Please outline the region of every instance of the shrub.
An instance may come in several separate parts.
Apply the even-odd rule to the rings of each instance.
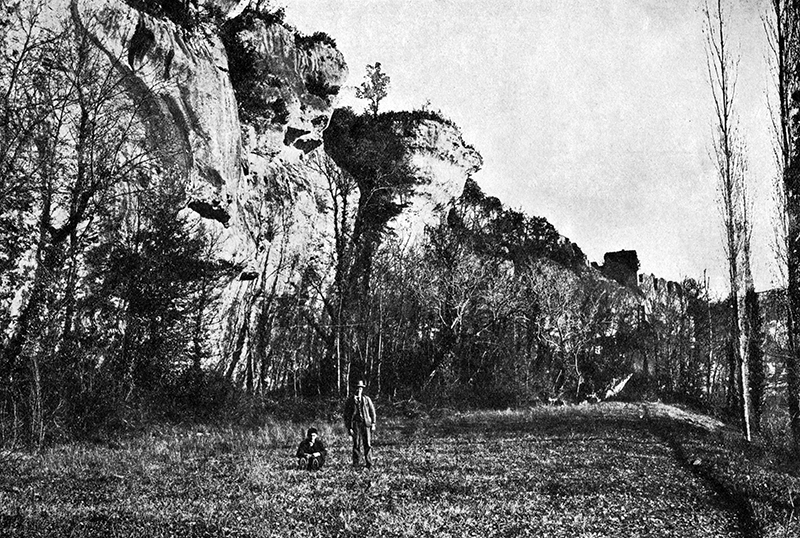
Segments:
[[[391,111],[382,113],[381,117],[400,126],[407,137],[413,133],[410,130],[422,121],[428,120],[433,121],[452,127],[456,127],[456,124],[450,119],[444,116],[442,112],[426,109],[417,109],[410,111]]]
[[[272,123],[286,123],[288,116],[285,102],[281,99],[273,101],[267,88],[280,86],[279,80],[270,73],[264,62],[260,60],[254,48],[240,37],[240,32],[254,27],[261,20],[264,25],[283,24],[284,13],[282,8],[272,12],[260,12],[248,7],[241,15],[222,24],[220,28],[220,36],[228,57],[230,79],[236,96],[241,119],[246,122],[257,123],[264,118],[264,113],[269,110],[273,110]]]
[[[271,122],[274,124],[280,124],[284,125],[288,123],[289,113],[286,102],[283,98],[278,98],[268,106],[273,111],[273,116]]]
[[[328,84],[323,74],[315,72],[307,76],[305,81],[306,89],[311,94],[326,100],[331,96],[339,94],[340,87],[335,85]]]
[[[317,44],[321,44],[326,45],[334,49],[336,48],[336,43],[334,39],[324,32],[316,32],[310,36],[307,36],[299,32],[295,32],[295,43],[296,47],[305,50],[309,50]]]
[[[190,3],[182,0],[125,0],[128,5],[142,12],[159,19],[167,19],[185,30],[193,31],[201,21],[199,11],[190,9]],[[216,11],[212,10],[212,16]]]

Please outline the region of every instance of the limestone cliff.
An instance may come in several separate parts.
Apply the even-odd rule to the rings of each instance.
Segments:
[[[169,19],[142,12],[118,0],[72,0],[72,16],[125,74],[129,98],[144,104],[142,115],[147,134],[145,143],[160,159],[154,172],[181,177],[186,189],[186,215],[203,224],[218,257],[237,271],[219,282],[205,325],[211,361],[229,375],[252,384],[254,375],[265,370],[271,316],[281,297],[296,295],[309,268],[329,280],[333,265],[333,223],[325,180],[314,168],[324,150],[322,134],[329,122],[338,89],[348,77],[346,62],[331,40],[302,37],[279,22],[253,12],[247,1],[208,1],[220,10],[223,21],[201,23],[190,33]],[[413,237],[437,217],[435,212],[462,189],[466,178],[481,166],[480,155],[464,143],[456,127],[427,119],[418,123],[412,133],[415,164],[427,180],[407,202],[408,210],[393,223],[397,232]]]
[[[464,142],[458,129],[451,124],[431,119],[425,119],[416,123],[409,134],[411,141],[409,145],[413,150],[412,163],[418,171],[422,182],[406,201],[407,207],[390,225],[399,235],[413,241],[421,237],[425,227],[436,224],[441,215],[443,207],[462,193],[467,179],[482,167],[482,159],[480,154]]]

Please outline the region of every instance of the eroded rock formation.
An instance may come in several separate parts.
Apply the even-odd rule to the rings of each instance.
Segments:
[[[441,122],[428,119],[417,122],[410,137],[414,140],[410,145],[414,150],[412,162],[419,171],[422,181],[409,201],[409,205],[402,214],[391,223],[392,228],[400,234],[412,240],[423,236],[425,225],[434,225],[441,216],[443,207],[462,193],[467,179],[482,167],[482,159],[480,154],[464,142],[458,129],[451,125]]]
[[[255,17],[242,24],[237,18],[248,12],[248,1],[213,1],[226,21],[219,26],[204,22],[189,33],[168,19],[147,14],[117,0],[74,0],[70,7],[73,18],[126,75],[126,90],[132,99],[143,104],[142,115],[147,133],[145,143],[159,157],[154,172],[180,177],[186,189],[186,216],[202,223],[214,246],[214,256],[236,270],[218,282],[213,305],[207,309],[206,330],[211,362],[231,376],[252,383],[269,342],[269,315],[277,299],[297,292],[307,267],[323,273],[333,269],[333,225],[325,179],[312,166],[324,150],[322,134],[329,122],[338,88],[343,85],[349,73],[343,57],[330,40],[299,38],[293,30],[267,17]],[[427,180],[408,202],[408,209],[393,225],[398,234],[415,237],[438,217],[437,211],[462,189],[467,177],[481,166],[480,155],[464,143],[456,127],[427,119],[417,124],[413,133],[414,163]],[[245,62],[255,75],[247,89],[254,103],[245,103],[230,69],[234,62]]]

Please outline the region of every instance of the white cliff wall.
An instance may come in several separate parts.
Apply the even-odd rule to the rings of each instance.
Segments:
[[[329,88],[343,85],[349,72],[341,53],[325,41],[298,45],[293,31],[279,24],[268,24],[258,19],[236,37],[256,54],[261,69],[270,74],[270,83],[261,85],[263,102],[281,102],[280,118],[269,113],[251,126],[240,121],[240,108],[231,82],[227,52],[213,24],[205,24],[189,34],[169,21],[144,14],[118,0],[72,0],[70,13],[126,75],[129,97],[145,104],[142,116],[147,128],[147,144],[160,158],[154,173],[170,174],[183,180],[187,195],[185,215],[203,224],[219,260],[227,262],[236,271],[219,281],[205,326],[211,364],[237,379],[247,379],[262,368],[268,340],[269,312],[277,298],[295,293],[308,266],[330,279],[333,273],[333,225],[325,179],[313,169],[322,151],[322,133],[328,124],[336,99],[308,91],[308,79],[320,80]],[[481,166],[480,155],[464,143],[456,127],[426,119],[418,124],[414,135],[414,163],[427,180],[409,200],[409,209],[394,222],[395,231],[411,239],[420,237],[425,224],[434,224],[442,207],[461,192],[466,178]],[[229,17],[241,13],[247,2],[216,2]]]
[[[461,195],[467,179],[482,167],[482,158],[476,150],[464,142],[457,127],[438,121],[427,119],[419,122],[413,130],[411,147],[413,152],[412,163],[417,169],[422,180],[421,184],[415,188],[415,192],[404,201],[409,204],[402,213],[390,223],[391,228],[408,243],[413,243],[423,237],[425,227],[437,224],[443,213],[443,209],[452,199]]]

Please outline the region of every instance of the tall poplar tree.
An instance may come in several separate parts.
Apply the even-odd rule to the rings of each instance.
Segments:
[[[738,130],[738,115],[735,107],[737,58],[732,55],[728,34],[729,16],[723,11],[722,0],[716,0],[713,6],[706,5],[706,49],[709,75],[714,105],[716,131],[713,144],[718,176],[718,187],[725,234],[724,243],[728,266],[730,289],[730,321],[732,345],[731,376],[732,381],[730,389],[737,396],[734,401],[739,410],[743,433],[747,440],[751,440],[748,362],[750,330],[746,298],[748,291],[754,289],[750,265],[750,243],[751,225],[749,220],[744,145]]]
[[[800,5],[794,0],[771,0],[771,12],[766,24],[769,43],[772,54],[775,89],[778,101],[777,109],[773,110],[773,122],[775,129],[775,151],[779,181],[780,215],[779,248],[781,252],[781,262],[785,265],[787,284],[787,328],[789,351],[785,356],[787,379],[787,402],[795,451],[800,451],[800,355],[800,327],[798,323],[800,319],[800,158],[798,154],[800,139],[797,123],[792,119],[792,109],[800,104],[800,95],[797,90],[800,77],[797,66],[800,55]]]

